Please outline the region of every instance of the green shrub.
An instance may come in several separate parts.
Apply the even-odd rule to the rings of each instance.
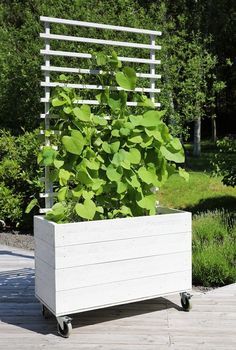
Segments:
[[[11,223],[11,225],[15,226],[19,223],[20,219],[22,216],[22,212],[21,208],[23,204],[23,199],[22,194],[17,194],[15,193],[10,189],[4,186],[4,184],[0,184],[0,219],[4,221],[7,224]]]
[[[193,283],[208,286],[219,286],[235,282],[236,280],[236,219],[234,214],[231,214],[224,211],[217,211],[213,212],[209,212],[198,215],[195,216],[193,222]]]
[[[43,25],[39,20],[40,15],[63,18],[112,24],[117,25],[118,17],[120,25],[154,29],[159,29],[160,25],[156,17],[159,16],[158,10],[151,24],[150,17],[142,7],[134,0],[97,0],[93,6],[90,1],[84,0],[11,0],[11,1],[0,1],[0,36],[1,40],[0,49],[0,126],[9,129],[15,134],[22,133],[22,127],[28,130],[33,130],[39,125],[39,121],[38,117],[41,110],[40,97],[42,97],[42,89],[39,84],[41,77],[40,65],[43,61],[42,57],[39,53],[43,46],[43,41],[39,37],[39,33],[44,30]],[[91,35],[95,37],[100,35],[100,31],[92,28],[77,28],[73,26],[64,26],[52,25],[53,30],[58,34],[76,35],[79,29],[80,36]],[[121,32],[106,31],[105,35],[102,39],[113,39],[118,36],[119,40],[123,41],[132,35]],[[137,54],[133,48],[121,48],[119,52],[120,56],[125,56],[124,50],[129,50],[130,57],[135,57]],[[65,62],[63,57],[50,57],[56,66],[63,66]],[[71,43],[67,42],[67,51],[78,51],[78,43]],[[58,50],[64,43],[56,43]],[[83,60],[79,60],[80,67],[83,67]],[[86,50],[86,43],[83,48]]]
[[[218,176],[222,176],[222,183],[228,186],[236,186],[236,139],[227,137],[224,138],[224,139],[217,141],[217,145],[218,151],[213,162],[214,170],[214,174]]]
[[[2,130],[0,133],[0,219],[4,221],[8,225],[6,226],[23,228],[29,230],[32,225],[32,216],[35,211],[29,215],[25,215],[25,209],[31,197],[40,191],[41,186],[37,178],[37,166],[35,158],[39,147],[38,130],[30,133],[28,132],[21,136],[12,136],[9,132]]]

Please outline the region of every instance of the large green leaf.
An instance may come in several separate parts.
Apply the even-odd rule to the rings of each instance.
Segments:
[[[179,139],[177,138],[173,138],[173,140],[171,140],[170,144],[174,149],[178,151],[181,150],[183,149],[181,148],[183,148],[181,143]]]
[[[156,199],[156,195],[154,194],[149,194],[151,195],[144,196],[141,200],[137,201],[138,206],[144,209],[151,211],[151,214],[153,214],[155,213]]]
[[[40,159],[41,157],[42,162],[45,166],[49,166],[53,165],[55,159],[57,155],[57,151],[55,150],[50,146],[45,146],[40,154],[41,155]]]
[[[109,166],[106,171],[107,176],[110,181],[112,181],[119,182],[122,176],[113,166]]]
[[[68,191],[68,187],[66,186],[59,189],[61,190],[58,191],[58,195],[57,195],[59,202],[63,201],[67,198],[66,197]]]
[[[64,165],[64,161],[62,160],[54,159],[54,166],[58,169],[59,169]]]
[[[67,183],[69,180],[72,174],[72,173],[62,168],[59,171],[58,175],[59,179],[60,185],[63,186],[67,185]]]
[[[159,126],[157,125],[161,122],[161,118],[164,114],[165,113],[161,111],[151,110],[146,112],[143,115],[143,119],[141,123],[141,125],[145,126],[146,127],[152,127]]]
[[[88,172],[85,168],[80,168],[78,165],[77,170],[76,177],[79,181],[81,183],[87,185],[89,185],[93,183],[93,179],[92,178]]]
[[[134,90],[136,85],[136,81],[137,79],[135,71],[131,68],[129,67],[125,67],[123,70],[123,72],[117,72],[116,75],[116,80],[119,86],[126,90]]]
[[[120,95],[116,96],[113,95],[109,97],[108,102],[109,107],[114,111],[119,111],[121,109],[122,103],[121,98],[120,100],[119,96]]]
[[[107,64],[108,60],[107,54],[106,56],[103,52],[98,52],[96,56],[97,65],[99,66],[103,66]]]
[[[80,155],[83,149],[85,143],[82,135],[79,131],[75,130],[73,130],[71,134],[71,136],[63,136],[62,138],[62,142],[67,152],[77,155]]]
[[[49,212],[46,213],[46,219],[52,221],[56,222],[60,222],[65,217],[67,210],[67,208],[62,205],[64,204],[60,203],[56,203]]]
[[[136,189],[141,187],[141,184],[136,174],[135,174],[131,176],[129,180],[128,177],[126,180],[131,186],[132,187]]]
[[[118,182],[117,185],[117,193],[121,194],[122,193],[126,192],[127,188],[127,184],[122,182]]]
[[[53,98],[52,101],[52,106],[54,107],[58,107],[63,105],[67,102],[65,100],[61,100],[57,98]]]
[[[185,159],[183,150],[177,152],[172,148],[167,148],[167,147],[163,145],[160,147],[160,151],[164,158],[170,161],[172,161],[176,163],[183,163]]]
[[[90,120],[91,110],[89,105],[82,105],[80,108],[78,107],[73,108],[73,111],[76,117],[80,120],[85,122],[89,122]]]
[[[100,116],[94,115],[93,114],[91,118],[94,123],[94,124],[103,126],[107,125],[107,120],[104,118]]]
[[[141,160],[141,154],[139,150],[135,148],[131,148],[127,154],[128,160],[129,160],[131,164],[139,164]]]
[[[161,133],[158,129],[154,128],[156,129],[149,129],[145,128],[145,130],[146,134],[150,137],[151,136],[155,137],[153,138],[155,139],[161,143],[165,142],[164,141],[162,137]]]
[[[118,152],[120,145],[120,141],[116,141],[110,144],[110,146],[111,152],[114,153]]]
[[[135,143],[133,144],[138,143],[144,142],[143,141],[143,140],[141,136],[140,135],[134,136],[133,136],[127,140],[129,140],[129,142]]]
[[[28,214],[35,206],[39,204],[38,201],[38,199],[37,198],[33,198],[27,206],[25,210],[25,213]]]
[[[84,203],[83,204],[79,203],[76,204],[75,209],[76,212],[78,216],[82,217],[84,219],[91,220],[94,218],[96,211],[96,206],[94,202],[90,199],[85,199]]]
[[[154,175],[154,172],[150,170],[148,170],[144,167],[140,167],[138,171],[138,175],[144,183],[149,184],[147,185],[153,184],[151,185],[155,185],[156,181],[157,181],[157,177],[155,173]]]

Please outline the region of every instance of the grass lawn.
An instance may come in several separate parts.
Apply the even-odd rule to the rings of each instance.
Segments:
[[[217,209],[225,209],[229,211],[236,211],[236,188],[227,187],[222,184],[220,178],[211,177],[209,173],[204,172],[190,171],[190,178],[188,183],[183,179],[178,177],[178,175],[173,175],[162,188],[159,193],[159,200],[161,205],[173,208],[189,210],[194,213]]]
[[[214,286],[219,286],[236,282],[236,188],[224,186],[221,181],[221,178],[211,176],[212,170],[211,161],[214,157],[215,150],[214,146],[207,144],[203,144],[202,156],[198,158],[191,157],[191,146],[187,145],[186,149],[188,155],[186,161],[186,169],[190,175],[190,179],[188,183],[177,175],[173,175],[163,187],[158,194],[160,204],[167,207],[187,210],[193,213],[193,282],[195,285]]]
[[[188,183],[177,175],[172,176],[159,192],[158,196],[161,205],[173,208],[189,210],[193,213],[203,212],[208,210],[223,209],[236,213],[236,188],[226,186],[221,183],[221,179],[218,177],[213,177],[211,174],[212,169],[211,164],[211,159],[213,158],[216,151],[212,145],[207,144],[203,144],[202,149],[202,156],[199,158],[188,156],[186,161],[187,169],[190,175],[190,178]],[[191,150],[191,146],[187,145],[186,149],[190,154]]]

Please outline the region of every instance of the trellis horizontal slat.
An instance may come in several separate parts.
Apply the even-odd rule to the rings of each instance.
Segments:
[[[50,66],[51,67],[41,66],[41,70],[44,71],[56,72],[71,73],[83,74],[98,75],[105,73],[113,74],[115,73],[110,72],[106,72],[101,70],[93,69],[74,68],[68,67]],[[161,75],[157,74],[143,73],[136,73],[136,76],[140,78],[146,78],[157,79],[161,79]]]
[[[53,50],[49,50],[41,49],[40,52],[40,54],[48,56],[60,56],[64,57],[81,58],[89,59],[92,58],[92,55],[87,53],[81,53],[66,51]],[[130,57],[126,57],[118,56],[118,59],[123,62],[141,63],[146,64],[161,64],[161,60],[154,60],[142,58]]]
[[[58,115],[51,114],[47,113],[48,114],[43,113],[39,115],[41,116],[40,117],[41,119],[50,118],[51,119],[58,118]]]
[[[40,16],[40,21],[51,23],[65,24],[70,25],[86,27],[101,29],[105,29],[119,31],[129,32],[133,33],[146,34],[159,36],[162,35],[162,32],[158,31],[136,28],[128,27],[118,26],[88,22],[80,21],[57,18],[53,18],[44,16]]]
[[[44,214],[51,210],[51,208],[40,208],[39,211],[40,214]]]
[[[96,90],[103,90],[108,87],[100,85],[80,84],[67,83],[53,82],[48,83],[44,82],[41,82],[41,86],[44,87],[64,87],[77,89]],[[156,88],[146,88],[138,87],[131,91],[138,92],[150,92],[159,93],[160,91],[160,89]],[[123,88],[116,86],[109,86],[110,90],[115,90],[120,91],[124,90]]]
[[[56,197],[58,194],[58,192],[52,192],[48,193],[40,193],[39,196],[41,198],[45,198]]]
[[[61,131],[57,130],[51,130],[50,128],[50,133],[51,133],[55,135],[57,135],[61,134]],[[43,135],[45,135],[45,130],[40,130],[40,134]]]
[[[142,43],[127,42],[108,40],[93,38],[81,37],[62,35],[56,34],[52,34],[40,33],[40,38],[52,40],[58,40],[75,42],[88,43],[102,45],[106,45],[124,47],[128,47],[146,49],[160,50],[161,46],[160,45],[140,44]]]
[[[96,105],[100,105],[100,103],[96,100],[75,100],[74,103],[77,104],[83,104]],[[127,106],[139,106],[139,103],[137,102],[127,102]],[[45,98],[41,98],[40,101],[44,103],[47,102],[49,102],[49,100]],[[156,107],[160,107],[162,105],[159,103],[154,103],[155,108]]]

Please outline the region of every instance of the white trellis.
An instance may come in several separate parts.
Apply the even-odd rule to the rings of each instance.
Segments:
[[[150,83],[148,88],[138,87],[134,91],[148,93],[151,99],[154,103],[156,107],[160,107],[160,103],[156,101],[155,94],[160,92],[160,88],[156,88],[156,80],[161,78],[161,74],[156,74],[156,65],[160,65],[160,60],[156,59],[156,50],[160,50],[162,46],[156,45],[156,37],[161,35],[160,31],[118,26],[64,19],[41,16],[40,20],[44,23],[45,33],[40,33],[40,37],[44,39],[45,43],[45,47],[40,52],[44,57],[44,65],[41,66],[41,70],[44,72],[45,80],[41,82],[41,86],[45,88],[45,96],[40,100],[45,104],[44,112],[40,116],[45,122],[45,130],[50,129],[50,113],[50,94],[51,88],[58,86],[65,86],[77,89],[98,90],[102,90],[104,87],[100,85],[67,83],[67,84],[56,81],[51,81],[52,73],[73,73],[89,75],[96,75],[101,74],[101,70],[79,68],[80,61],[76,60],[73,67],[51,65],[50,59],[58,56],[67,58],[84,59],[91,59],[91,54],[84,52],[74,52],[68,51],[52,50],[50,44],[51,40],[80,43],[95,45],[107,45],[113,47],[121,47],[134,48],[148,52],[148,58],[138,57],[118,56],[119,60],[123,62],[131,62],[140,65],[145,64],[149,66],[149,72],[141,73],[137,72],[137,77],[148,79]],[[50,24],[66,25],[79,27],[94,28],[100,30],[105,30],[118,31],[140,35],[149,36],[149,44],[126,41],[106,40],[90,37],[85,37],[53,34],[50,30]],[[41,209],[42,214],[53,206],[53,188],[49,178],[49,168],[45,166],[45,176],[43,180],[45,183],[45,193],[41,194],[41,197],[45,198],[45,208]],[[99,105],[98,101],[91,99],[76,100],[75,103],[80,104]],[[128,101],[127,106],[137,106],[137,102]],[[45,146],[50,144],[49,138],[45,136]],[[120,87],[113,87],[113,89],[120,90]]]

